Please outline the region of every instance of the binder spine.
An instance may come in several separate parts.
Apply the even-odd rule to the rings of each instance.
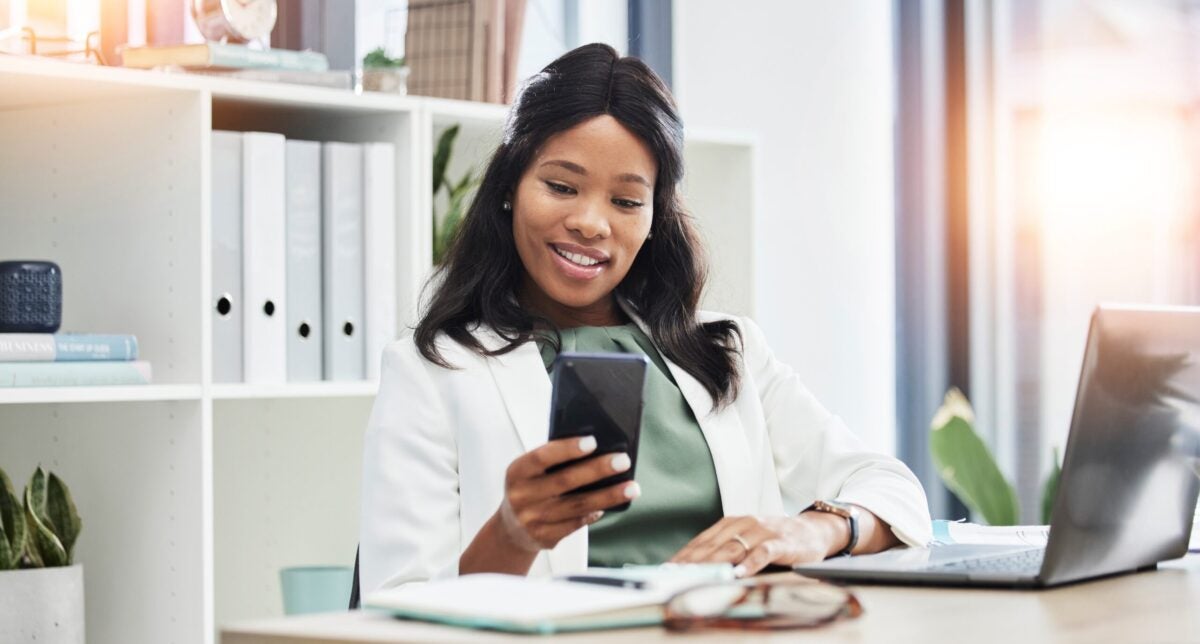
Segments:
[[[365,372],[368,379],[375,380],[379,378],[383,349],[397,334],[396,230],[395,157],[395,145],[388,143],[369,143],[364,145],[363,159],[365,298]]]
[[[324,371],[326,380],[360,380],[365,377],[363,332],[364,312],[362,173],[362,150],[360,145],[343,143],[325,143],[322,150],[323,192],[323,256],[325,315]]]
[[[286,261],[284,179],[285,148],[283,135],[253,132],[244,134],[243,159],[243,198],[244,290],[247,303],[244,322],[244,361],[245,381],[252,383],[281,383],[286,381]]]
[[[244,378],[243,355],[244,313],[246,302],[243,296],[243,264],[242,134],[237,132],[214,131],[212,135],[211,209],[212,215],[212,291],[209,304],[212,317],[212,375],[214,383],[241,383]]]
[[[286,146],[287,269],[287,373],[289,381],[320,381],[323,376],[322,248],[321,243],[321,162],[320,143],[288,140]]]

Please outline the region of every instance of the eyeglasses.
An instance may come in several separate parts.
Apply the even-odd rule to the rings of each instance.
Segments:
[[[707,584],[686,589],[673,596],[664,607],[664,626],[670,631],[684,631],[699,628],[732,628],[748,630],[775,630],[816,627],[844,618],[854,618],[862,615],[863,609],[857,598],[848,589],[825,582],[799,578],[778,580],[750,580],[734,583]]]

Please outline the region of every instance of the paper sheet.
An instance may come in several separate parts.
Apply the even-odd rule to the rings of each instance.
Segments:
[[[970,544],[999,545],[1024,545],[1044,547],[1048,541],[1049,526],[1040,525],[996,527],[986,526],[971,523],[937,520],[933,522],[933,545]],[[1193,524],[1189,545],[1189,552],[1200,553],[1200,506],[1198,506],[1196,518]]]
[[[994,527],[962,522],[954,522],[936,519],[933,523],[933,545],[969,544],[974,545],[1008,545],[1044,547],[1048,540],[1049,526],[1043,525],[1010,526]]]
[[[727,563],[705,564],[677,564],[666,563],[659,565],[627,565],[621,568],[587,568],[586,575],[644,582],[647,588],[669,594],[700,583],[728,582],[736,579],[733,565]]]

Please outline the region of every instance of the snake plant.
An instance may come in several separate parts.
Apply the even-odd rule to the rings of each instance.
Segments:
[[[0,469],[0,561],[0,569],[71,566],[74,546],[81,530],[81,521],[68,488],[61,479],[51,472],[48,477],[39,465],[31,479],[20,502],[7,475]]]
[[[6,473],[0,468],[0,570],[9,570],[18,567],[24,548],[26,533],[24,510]]]

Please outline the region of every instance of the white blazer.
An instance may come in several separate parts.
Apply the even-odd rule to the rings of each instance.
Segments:
[[[384,351],[380,387],[365,435],[360,540],[360,578],[363,591],[458,575],[458,558],[502,501],[506,468],[516,457],[547,442],[551,385],[537,345],[531,341],[504,355],[486,359],[442,335],[438,345],[444,357],[458,369],[446,369],[424,360],[410,335],[390,344]],[[824,409],[801,383],[791,368],[774,359],[758,326],[747,318],[736,318],[745,343],[740,361],[741,388],[735,402],[714,413],[708,393],[696,379],[669,360],[665,362],[697,419],[712,454],[724,515],[788,515],[800,512],[817,499],[836,499],[865,507],[890,525],[899,539],[912,546],[926,546],[932,533],[925,492],[910,470],[896,459],[867,451],[840,419]],[[576,573],[587,566],[588,530],[580,529],[536,557],[530,575]],[[495,332],[482,327],[474,332],[487,349],[506,344]],[[727,317],[701,314],[702,321]],[[643,322],[633,319],[651,337]]]

